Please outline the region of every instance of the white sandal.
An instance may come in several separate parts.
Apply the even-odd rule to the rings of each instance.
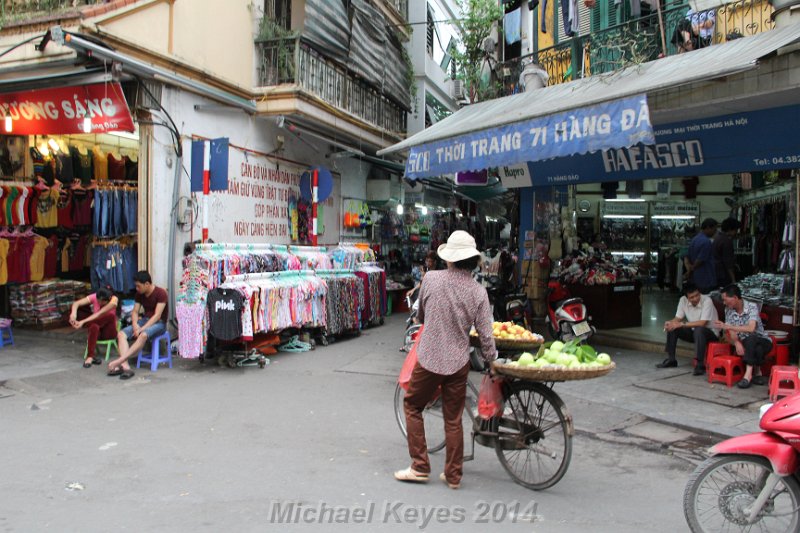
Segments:
[[[426,483],[429,479],[429,474],[419,473],[415,471],[410,467],[403,470],[397,471],[394,474],[395,479],[402,481],[422,483]]]

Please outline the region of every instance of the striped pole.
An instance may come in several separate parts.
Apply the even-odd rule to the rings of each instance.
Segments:
[[[208,241],[208,221],[209,217],[208,200],[210,189],[210,144],[208,140],[203,143],[203,200],[202,205],[203,213],[202,242],[205,243]]]
[[[312,171],[312,232],[311,243],[313,246],[317,246],[318,240],[318,224],[317,220],[318,198],[318,170],[316,169]]]

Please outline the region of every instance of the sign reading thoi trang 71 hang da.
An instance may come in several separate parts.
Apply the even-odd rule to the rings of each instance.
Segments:
[[[25,91],[10,93],[0,93],[0,117],[5,127],[0,126],[5,132],[23,135],[47,134],[94,133],[106,133],[118,131],[134,132],[133,120],[121,87],[119,83],[101,83],[94,84]]]

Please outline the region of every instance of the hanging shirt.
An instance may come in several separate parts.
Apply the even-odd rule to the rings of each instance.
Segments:
[[[97,144],[92,149],[92,153],[94,169],[94,179],[100,182],[104,182],[108,180],[108,161],[107,156]]]
[[[77,146],[71,146],[70,151],[72,158],[74,177],[81,180],[82,184],[87,185],[93,178],[93,158],[91,154],[82,152]]]
[[[107,154],[108,172],[108,176],[110,180],[120,181],[125,179],[125,163],[124,159],[118,159],[111,153]]]
[[[216,288],[208,293],[207,302],[207,307],[209,315],[210,329],[210,333],[215,337],[221,340],[233,340],[242,336],[242,316],[244,299],[240,292],[234,289],[230,289]]]
[[[50,228],[57,227],[58,223],[58,212],[57,207],[60,191],[54,188],[44,191],[40,191],[37,207],[37,220],[36,227],[43,228]]]
[[[8,281],[8,272],[7,259],[9,247],[9,241],[5,239],[0,239],[0,285],[5,285]]]
[[[40,281],[44,279],[45,271],[45,260],[46,250],[49,245],[49,240],[41,236],[37,235],[33,238],[33,246],[30,258],[30,281]]]

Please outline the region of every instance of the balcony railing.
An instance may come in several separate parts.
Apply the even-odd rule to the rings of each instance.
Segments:
[[[336,63],[322,56],[303,43],[299,37],[257,41],[256,46],[260,55],[260,86],[272,86],[284,84],[294,84],[339,109],[346,111],[372,125],[391,132],[406,133],[407,115],[404,109],[371,86],[360,80]]]
[[[548,84],[553,85],[581,77],[608,72],[659,58],[664,55],[673,55],[679,52],[673,38],[679,23],[687,17],[688,5],[663,10],[662,15],[664,27],[663,42],[657,14],[628,21],[584,36],[576,37],[540,51],[501,64],[498,70],[502,79],[497,96],[503,96],[519,92],[519,75],[524,65],[532,61],[539,63],[549,74]],[[716,17],[712,45],[736,38],[750,36],[772,29],[774,24],[771,18],[772,7],[767,0],[740,0],[714,8]]]
[[[0,0],[0,18],[14,20],[25,19],[30,16],[39,15],[68,10],[88,5],[103,4],[104,0]]]

